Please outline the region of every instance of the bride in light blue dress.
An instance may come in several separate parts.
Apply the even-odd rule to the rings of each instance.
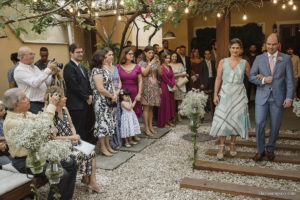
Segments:
[[[242,47],[242,42],[238,39],[232,39],[229,44],[229,48],[231,56],[220,61],[217,71],[217,75],[215,84],[214,101],[216,107],[212,124],[210,135],[214,136],[218,136],[220,141],[219,150],[216,157],[220,160],[224,159],[225,149],[224,144],[227,136],[231,136],[230,149],[230,155],[234,156],[237,154],[235,146],[236,137],[239,135],[243,138],[248,139],[248,132],[251,127],[249,118],[247,93],[243,83],[244,74],[249,75],[250,71],[250,66],[246,60],[240,58],[239,54]]]

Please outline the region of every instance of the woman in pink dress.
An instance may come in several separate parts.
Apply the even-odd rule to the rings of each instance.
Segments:
[[[131,98],[132,102],[136,99],[136,103],[134,108],[133,109],[137,116],[138,117],[142,117],[141,101],[142,87],[142,79],[141,70],[140,66],[136,64],[133,62],[134,58],[134,53],[130,47],[126,47],[128,48],[123,49],[121,53],[119,64],[117,66],[121,80],[122,84],[122,89],[126,88],[127,89],[129,90],[131,94]],[[140,139],[136,136],[133,137],[137,141]]]
[[[163,71],[162,75],[159,75],[159,76],[161,80],[161,86],[162,94],[160,95],[161,99],[161,103],[159,108],[158,111],[158,119],[157,126],[160,127],[172,127],[176,126],[170,121],[176,116],[175,108],[174,93],[176,89],[175,80],[174,74],[172,68],[169,66],[170,62],[170,54],[164,52],[164,53],[161,54],[162,72]]]

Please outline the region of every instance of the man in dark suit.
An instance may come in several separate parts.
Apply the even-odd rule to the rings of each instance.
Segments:
[[[66,93],[67,99],[66,105],[69,111],[74,125],[77,133],[80,135],[81,139],[85,140],[87,139],[88,127],[89,123],[88,121],[89,117],[89,113],[88,109],[92,102],[92,92],[87,71],[80,63],[83,58],[83,49],[79,45],[75,44],[71,44],[69,48],[69,52],[72,59],[65,65],[63,76],[66,83],[67,91]]]
[[[190,75],[191,71],[191,61],[189,56],[186,56],[186,47],[183,45],[181,45],[180,48],[179,61],[180,62],[182,63],[185,69],[187,74]],[[190,89],[189,84],[186,85],[187,87],[188,92]]]
[[[159,52],[159,56],[164,52],[169,53],[169,54],[173,51],[169,49],[168,46],[168,40],[163,40],[162,44],[163,42],[163,49]]]
[[[204,56],[205,58],[199,65],[199,70],[200,88],[203,90],[214,90],[214,86],[216,75],[215,60],[214,62],[211,58],[211,51],[209,50],[205,50]]]

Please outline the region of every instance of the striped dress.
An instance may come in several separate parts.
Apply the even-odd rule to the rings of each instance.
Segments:
[[[221,89],[219,93],[220,101],[218,106],[216,107],[211,129],[210,135],[215,136],[220,136],[239,135],[243,138],[248,139],[248,132],[251,127],[249,118],[248,105],[247,106],[248,101],[246,91],[243,82],[245,70],[246,64],[245,66],[246,61],[242,59],[238,65],[233,69],[231,67],[229,63],[229,58],[225,58],[223,66],[222,83]]]

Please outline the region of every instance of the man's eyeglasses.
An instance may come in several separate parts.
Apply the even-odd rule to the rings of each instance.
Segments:
[[[27,56],[25,55],[35,56],[35,53],[30,53],[26,54],[23,55]]]
[[[83,51],[78,51],[73,53],[79,54],[83,54],[85,52]]]

